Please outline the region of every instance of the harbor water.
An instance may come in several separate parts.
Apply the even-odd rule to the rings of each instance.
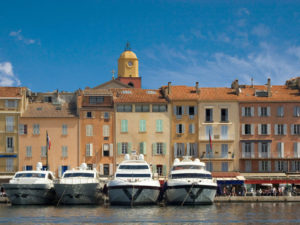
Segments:
[[[56,224],[300,224],[300,203],[294,202],[279,203],[216,203],[212,205],[192,206],[144,206],[129,207],[107,206],[17,206],[13,206],[9,204],[0,204],[0,224],[24,224],[28,225],[35,224],[43,224],[47,225]]]

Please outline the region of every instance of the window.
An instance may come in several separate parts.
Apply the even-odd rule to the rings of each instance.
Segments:
[[[62,135],[67,135],[67,126],[68,125],[64,124],[62,126]]]
[[[104,112],[104,113],[103,117],[104,115],[104,119],[110,119],[110,113],[108,112]]]
[[[175,143],[174,146],[174,155],[175,159],[177,157],[181,157],[185,155],[185,144],[183,143]]]
[[[252,162],[250,160],[246,160],[245,163],[245,171],[248,172],[252,172]]]
[[[291,127],[291,134],[294,135],[300,135],[300,124],[292,124]]]
[[[93,125],[86,125],[86,136],[93,136]]]
[[[189,132],[190,134],[194,134],[195,132],[195,125],[193,124],[189,124]]]
[[[139,132],[146,132],[146,120],[140,120],[139,123]]]
[[[282,142],[278,142],[277,145],[278,158],[284,158],[284,143]]]
[[[132,112],[132,105],[128,104],[124,104],[120,105],[117,105],[117,112]]]
[[[264,142],[259,142],[258,145],[258,150],[259,158],[270,158],[271,154],[270,145],[272,144]]]
[[[166,153],[166,143],[159,142],[157,143],[153,143],[152,147],[153,155],[165,155]]]
[[[153,106],[152,104],[152,112],[167,112],[167,105],[154,104]]]
[[[13,172],[14,171],[13,158],[7,158],[6,161],[6,171],[9,172]]]
[[[213,151],[210,145],[211,144],[206,144],[206,158],[213,158]]]
[[[32,165],[26,165],[25,168],[26,171],[31,171],[33,169]]]
[[[268,124],[259,124],[258,127],[258,134],[261,135],[268,135],[269,133],[269,129],[270,125]]]
[[[22,135],[27,134],[27,125],[25,124],[19,124],[19,134]]]
[[[109,125],[103,125],[103,137],[109,137],[110,135],[110,130],[109,127],[110,129]]]
[[[206,170],[207,170],[211,172],[213,171],[213,163],[211,162],[206,162]]]
[[[265,117],[270,116],[270,107],[258,107],[258,116],[263,117]]]
[[[222,162],[221,167],[222,165],[222,172],[228,172],[228,162]]]
[[[296,158],[300,158],[300,142],[295,142],[294,145],[294,157]]]
[[[286,135],[287,125],[285,124],[275,124],[274,127],[274,131],[275,135]]]
[[[109,144],[103,144],[103,156],[107,156],[107,157],[111,155],[109,154],[110,152]]]
[[[17,101],[15,100],[5,100],[5,107],[8,108],[16,108],[17,106]]]
[[[52,101],[52,96],[45,96],[44,99],[45,102],[47,102],[51,103]]]
[[[197,143],[187,143],[187,152],[186,154],[187,156],[198,157],[198,147]]]
[[[221,122],[228,122],[228,109],[226,108],[222,108],[221,111]]]
[[[68,147],[66,146],[62,146],[62,157],[64,158],[68,157]]]
[[[277,116],[279,117],[283,117],[284,115],[284,107],[282,106],[278,106],[277,109]]]
[[[14,130],[14,117],[12,116],[7,116],[6,119],[6,132],[13,132]]]
[[[206,139],[209,140],[209,138],[214,139],[212,138],[213,136],[213,130],[211,125],[207,125],[209,126],[205,126],[206,134]]]
[[[163,143],[156,143],[156,154],[160,155],[163,154]]]
[[[271,170],[271,161],[259,161],[259,172],[270,172]]]
[[[26,146],[26,157],[32,157],[32,146]]]
[[[182,106],[175,106],[175,114],[177,119],[183,118],[182,117],[182,116],[184,112],[184,107]]]
[[[177,134],[181,134],[184,133],[184,125],[182,124],[177,124],[176,127],[176,132]]]
[[[88,111],[90,112],[86,112],[86,118],[92,118],[92,112]]]
[[[99,104],[104,102],[104,97],[102,96],[89,96],[89,104]]]
[[[128,143],[124,143],[124,141],[121,145],[121,153],[123,154],[127,154],[128,152]]]
[[[147,103],[147,105],[140,105],[136,104],[135,107],[135,112],[150,112],[150,107]]]
[[[128,132],[128,120],[121,120],[121,132]]]
[[[242,107],[242,116],[245,117],[250,117],[254,116],[254,107]]]
[[[211,108],[205,110],[205,121],[208,122],[213,122],[213,109],[209,109]]]
[[[92,143],[88,143],[87,145],[86,143],[86,156],[88,157],[93,156],[93,144]]]
[[[109,164],[104,164],[103,167],[103,175],[108,176],[110,173],[109,168],[110,168]]]
[[[140,154],[144,154],[145,156],[146,152],[146,142],[140,142]]]
[[[221,128],[221,139],[223,140],[227,140],[228,138],[228,126],[226,125],[222,125]]]
[[[33,134],[35,135],[39,135],[40,133],[40,125],[38,124],[33,124]]]
[[[224,158],[228,158],[228,144],[221,144],[221,157]]]
[[[242,145],[242,157],[245,158],[254,158],[254,143],[252,142],[253,143],[247,142],[243,142]]]
[[[294,116],[296,117],[300,117],[300,106],[295,106],[294,109]]]
[[[196,112],[196,107],[194,106],[188,106],[188,114],[190,119],[194,119]]]
[[[47,151],[46,146],[41,146],[41,157],[46,157],[47,155]]]
[[[6,140],[6,152],[9,153],[13,153],[14,151],[14,141],[13,137],[7,137]]]
[[[156,132],[163,132],[163,120],[159,119],[160,120],[156,120]]]
[[[163,174],[163,166],[161,165],[156,165],[156,171],[159,176],[162,176]]]
[[[242,124],[242,134],[245,135],[252,135],[254,132],[253,125],[249,124]]]
[[[296,172],[300,171],[300,161],[291,161],[291,170],[292,172]]]
[[[286,172],[288,169],[288,165],[287,161],[275,161],[275,171],[278,172]]]

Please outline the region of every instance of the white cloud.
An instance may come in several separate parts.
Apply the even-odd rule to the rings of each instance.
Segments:
[[[260,24],[258,25],[254,27],[253,26],[252,33],[253,34],[259,37],[264,37],[268,36],[268,35],[270,32],[269,26],[268,28],[267,26],[263,24]]]
[[[287,53],[292,54],[290,55],[296,56],[300,61],[300,46],[292,46],[294,47],[290,47],[287,51]]]
[[[13,71],[13,67],[11,63],[9,62],[3,62],[1,63],[0,64],[0,86],[20,86],[21,82],[20,81],[15,75]]]
[[[9,34],[9,36],[15,37],[17,39],[15,40],[22,41],[26,44],[29,45],[37,43],[40,43],[38,42],[37,41],[33,39],[25,38],[22,34],[22,30],[17,30],[19,31],[11,31]]]
[[[240,8],[237,13],[238,15],[239,16],[250,15],[250,13],[248,9],[246,8]]]

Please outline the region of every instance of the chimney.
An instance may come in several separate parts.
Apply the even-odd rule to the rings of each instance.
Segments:
[[[237,96],[239,96],[240,92],[238,79],[237,78],[234,82],[234,88]]]
[[[168,82],[168,92],[167,93],[168,95],[171,94],[171,82]]]
[[[251,88],[254,88],[254,81],[252,76],[251,81]]]
[[[271,79],[269,78],[268,77],[267,86],[268,97],[271,97],[272,96],[271,89]]]
[[[200,93],[199,84],[199,82],[196,82],[196,86],[195,87],[197,95],[198,94]]]

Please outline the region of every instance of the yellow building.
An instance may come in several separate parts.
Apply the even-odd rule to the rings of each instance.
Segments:
[[[115,157],[116,157],[115,161],[117,165],[124,160],[124,155],[133,153],[145,155],[145,160],[152,165],[153,172],[161,176],[167,176],[169,166],[169,151],[170,147],[169,143],[170,137],[170,113],[171,111],[167,101],[163,98],[158,90],[132,89],[114,89],[115,101],[115,144],[117,147]]]
[[[18,157],[19,149],[18,134],[19,120],[20,114],[24,109],[26,93],[26,88],[16,87],[0,87],[0,149],[0,175],[11,175],[18,170]]]

